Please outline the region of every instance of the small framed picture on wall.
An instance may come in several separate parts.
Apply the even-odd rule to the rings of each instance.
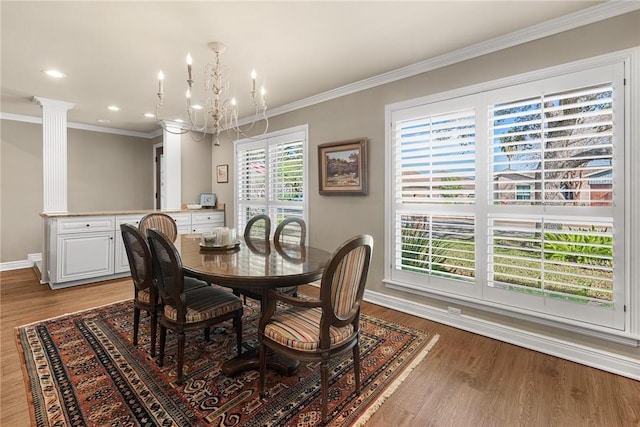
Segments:
[[[224,164],[226,165],[217,165],[216,170],[217,183],[228,183],[228,165]]]

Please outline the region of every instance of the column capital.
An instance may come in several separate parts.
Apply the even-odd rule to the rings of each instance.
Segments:
[[[72,103],[64,101],[57,100],[36,96],[34,96],[32,101],[44,108],[49,108],[58,110],[67,111],[71,109],[75,106],[75,103]]]

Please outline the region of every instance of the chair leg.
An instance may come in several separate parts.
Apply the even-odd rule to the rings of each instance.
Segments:
[[[322,402],[322,406],[321,419],[324,426],[328,423],[328,364],[329,366],[328,356],[323,356],[321,363],[321,386]]]
[[[185,338],[185,334],[183,331],[178,333],[177,368],[177,381],[179,385],[182,381],[183,374],[184,354]]]
[[[151,337],[150,342],[150,353],[151,357],[155,357],[156,344],[157,324],[157,311],[153,310],[151,313],[151,316],[150,323],[151,321],[150,330]]]
[[[360,395],[361,391],[360,374],[360,361],[359,342],[356,342],[356,344],[353,348],[353,352],[354,372],[356,391],[357,395]]]
[[[140,310],[138,307],[134,307],[134,320],[133,329],[134,327],[133,336],[133,344],[135,347],[138,343],[138,335],[140,319]]]
[[[234,325],[236,330],[237,340],[237,353],[238,357],[242,355],[242,344],[243,340],[242,331],[242,312],[238,312],[235,317],[234,320]]]
[[[161,324],[160,327],[160,333],[159,352],[158,363],[162,368],[163,364],[164,357],[166,338],[166,333],[167,331],[165,326]]]
[[[266,394],[264,390],[266,373],[266,345],[262,343],[262,339],[260,337],[259,352],[259,389],[260,397],[265,398]]]

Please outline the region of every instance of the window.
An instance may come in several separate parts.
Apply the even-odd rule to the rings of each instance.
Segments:
[[[267,214],[272,220],[272,233],[277,224],[287,217],[294,216],[307,220],[306,195],[307,191],[306,166],[307,127],[304,126],[268,134],[258,139],[246,139],[235,142],[235,198],[236,226],[239,230],[243,230],[248,220],[257,214]]]
[[[384,279],[406,289],[459,298],[553,319],[621,330],[625,329],[625,264],[629,254],[625,252],[624,163],[625,140],[624,121],[625,101],[624,62],[542,78],[502,87],[496,82],[491,89],[434,100],[417,100],[386,107],[392,126],[387,144],[390,156],[386,172],[389,183],[387,265]]]

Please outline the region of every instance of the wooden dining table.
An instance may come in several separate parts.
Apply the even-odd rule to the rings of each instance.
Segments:
[[[261,304],[262,309],[269,306],[267,290],[306,284],[320,279],[331,254],[321,249],[297,244],[277,243],[262,239],[248,239],[240,238],[237,244],[228,249],[204,247],[201,243],[201,234],[184,234],[177,237],[175,244],[181,257],[185,274],[213,284],[235,289],[244,289],[261,290],[264,300]],[[243,370],[260,368],[257,348],[251,348],[240,356],[224,362],[222,370],[225,375],[231,376]],[[268,357],[267,366],[287,375],[291,375],[296,372],[299,362],[273,354]]]

